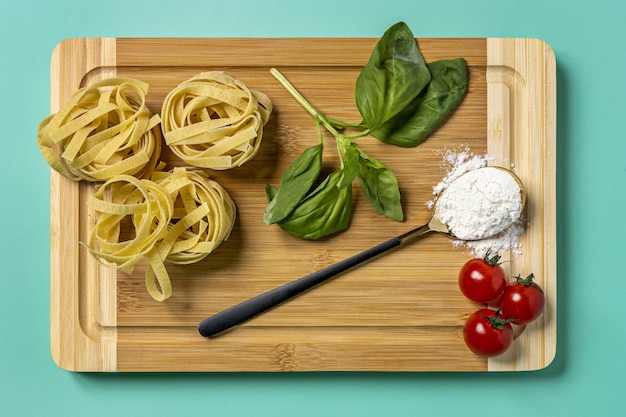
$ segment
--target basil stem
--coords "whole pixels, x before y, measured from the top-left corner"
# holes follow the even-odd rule
[[[301,95],[299,91],[295,88],[279,70],[271,67],[270,72],[283,86],[302,107],[317,120],[334,136],[339,139],[344,136],[339,132],[330,119],[320,112]],[[360,136],[364,136],[366,134],[360,134]]]

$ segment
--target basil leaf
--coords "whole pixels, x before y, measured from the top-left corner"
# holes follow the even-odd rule
[[[274,187],[269,184],[266,184],[265,189],[268,202],[271,202],[274,198],[278,192],[278,189]]]
[[[377,211],[382,214],[391,219],[399,221],[403,221],[403,212],[400,200],[400,193],[397,179],[392,171],[379,161],[372,157],[360,151],[360,159],[358,180],[361,186],[364,191],[367,198]]]
[[[405,147],[415,146],[422,142],[451,112],[458,104],[467,92],[467,72],[466,61],[462,58],[451,60],[440,60],[428,64],[432,78],[426,89],[409,105],[401,112],[393,118],[371,131],[371,135],[384,142]]]
[[[342,176],[342,171],[335,171],[328,176],[309,196],[300,203],[290,215],[278,223],[281,228],[291,234],[301,238],[314,240],[346,229],[349,225],[352,203],[352,184],[342,188],[338,186]]]
[[[423,57],[417,46],[415,36],[404,22],[399,22],[388,29],[377,43],[368,61],[357,78],[355,90],[356,105],[367,127],[373,128],[385,122],[397,114],[409,104],[424,88],[429,82],[431,77]]]
[[[352,143],[346,146],[343,161],[342,176],[338,187],[345,187],[352,183],[357,176],[359,172],[360,156],[360,152],[358,149],[356,144]]]
[[[290,214],[306,195],[318,177],[322,166],[322,160],[323,144],[321,143],[305,150],[289,167],[283,174],[278,190],[270,200],[263,218],[265,223],[269,225],[279,222]],[[266,186],[266,193],[269,195]]]

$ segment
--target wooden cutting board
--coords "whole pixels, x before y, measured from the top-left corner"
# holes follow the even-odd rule
[[[151,299],[145,290],[141,266],[131,276],[97,264],[79,242],[85,241],[94,217],[85,204],[95,185],[73,182],[51,172],[51,351],[55,362],[63,369],[80,371],[514,371],[542,369],[550,364],[556,352],[556,112],[555,57],[547,44],[536,39],[417,39],[426,60],[466,57],[470,78],[467,97],[448,121],[425,142],[416,148],[397,148],[368,137],[358,141],[362,149],[386,163],[396,174],[400,183],[406,219],[402,224],[377,215],[355,186],[355,210],[349,231],[319,242],[302,241],[263,223],[266,183],[277,185],[283,171],[295,157],[318,140],[314,121],[268,72],[275,66],[320,110],[341,120],[360,121],[354,103],[354,84],[359,71],[368,59],[377,39],[65,39],[53,51],[51,71],[51,112],[55,112],[79,87],[109,76],[131,76],[149,83],[148,106],[157,113],[168,90],[201,71],[223,70],[270,96],[275,107],[257,157],[240,168],[210,174],[230,192],[238,207],[237,223],[229,240],[202,262],[187,267],[168,265],[174,288],[172,297],[161,304]],[[505,355],[489,360],[473,355],[463,343],[462,328],[465,318],[479,307],[462,296],[456,284],[458,270],[472,255],[440,235],[429,235],[345,274],[214,339],[203,338],[196,332],[199,321],[232,305],[348,257],[427,221],[430,215],[427,202],[432,199],[432,188],[447,172],[441,161],[443,151],[467,149],[494,157],[493,165],[512,166],[528,190],[527,229],[522,238],[522,256],[504,255],[509,276],[533,272],[548,297],[545,314],[528,328]],[[337,163],[331,141],[324,156],[329,166]],[[182,164],[166,150],[162,158],[171,166]]]

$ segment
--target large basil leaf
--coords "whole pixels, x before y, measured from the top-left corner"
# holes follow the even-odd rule
[[[288,168],[283,174],[279,187],[277,192],[273,192],[264,215],[264,222],[269,225],[279,222],[289,215],[302,200],[306,195],[318,177],[322,166],[322,160],[323,144],[321,143],[305,150]],[[266,186],[266,192],[270,197],[270,191]]]
[[[306,199],[302,201],[290,215],[278,223],[282,229],[298,237],[314,240],[344,230],[349,226],[352,204],[352,184],[342,188],[338,186],[343,174],[342,171],[335,171],[328,176]]]
[[[382,163],[376,159],[360,151],[360,159],[358,179],[361,186],[364,191],[367,198],[377,211],[389,218],[399,221],[403,221],[403,211],[400,200],[400,193],[397,179],[392,171]]]
[[[363,119],[363,123],[369,128],[373,128],[395,116],[410,103],[430,81],[430,74],[423,57],[417,46],[414,35],[405,23],[399,22],[388,29],[377,43],[367,63],[357,78],[355,90],[356,105]]]
[[[451,60],[441,60],[427,64],[432,78],[426,89],[414,99],[412,103],[396,116],[372,131],[371,135],[386,143],[407,147],[415,146],[422,142],[448,115],[457,105],[465,95],[467,90],[467,74],[466,61],[462,58]]]

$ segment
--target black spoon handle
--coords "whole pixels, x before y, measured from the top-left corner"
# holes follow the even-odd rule
[[[337,275],[401,244],[403,236],[391,238],[387,241],[328,267],[269,291],[218,313],[202,321],[197,328],[202,336],[209,337],[219,334],[260,314],[324,282]]]

